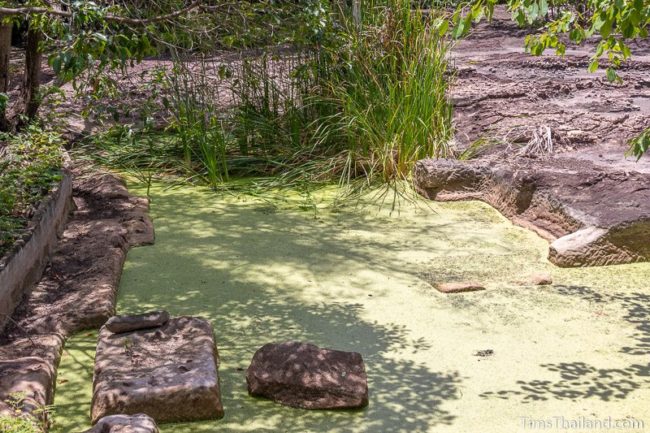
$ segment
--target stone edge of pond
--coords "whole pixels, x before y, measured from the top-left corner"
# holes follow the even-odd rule
[[[114,175],[87,168],[71,168],[72,196],[75,208],[61,233],[43,275],[24,296],[0,336],[0,415],[15,415],[15,410],[8,402],[12,395],[23,393],[22,412],[36,413],[53,402],[56,376],[63,348],[67,338],[80,331],[100,328],[115,312],[117,290],[127,252],[131,247],[153,244],[155,236],[152,222],[148,215],[149,200],[130,195],[123,180]]]
[[[481,200],[495,208],[515,224],[534,231],[550,243],[548,260],[559,267],[603,266],[650,261],[650,199],[650,175],[638,172],[625,172],[609,167],[592,164],[567,155],[558,157],[514,158],[507,160],[481,159],[465,161],[445,159],[419,161],[414,170],[414,183],[419,193],[429,199],[443,201]]]

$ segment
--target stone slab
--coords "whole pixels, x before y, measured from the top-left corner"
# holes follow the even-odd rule
[[[2,331],[12,313],[22,299],[24,294],[31,289],[34,284],[38,282],[57,242],[57,236],[61,231],[73,206],[72,195],[72,175],[68,170],[64,170],[62,179],[43,201],[30,222],[25,236],[16,242],[12,249],[4,257],[0,257],[0,333]]]
[[[104,325],[108,330],[114,333],[121,333],[130,332],[138,330],[156,328],[162,326],[169,321],[169,313],[165,311],[156,311],[139,315],[123,316],[113,316]]]
[[[217,419],[224,415],[221,399],[217,369],[218,365],[218,356],[211,324],[203,319],[191,317],[179,317],[171,319],[161,327],[118,334],[110,332],[105,326],[100,332],[95,361],[92,407],[92,420],[94,424],[102,418],[109,415],[146,413],[158,422],[175,422]]]
[[[461,293],[480,291],[485,290],[485,287],[481,284],[477,282],[448,282],[446,283],[437,283],[433,286],[439,291],[446,294]]]
[[[536,231],[550,241],[549,261],[561,267],[597,266],[650,261],[650,173],[630,172],[605,167],[567,155],[555,155],[533,158],[522,157],[509,159],[493,155],[472,161],[444,160],[424,160],[417,163],[414,174],[416,187],[420,193],[431,199],[446,200],[479,199],[488,203],[518,224]]]
[[[300,342],[286,342],[277,344],[271,343],[265,345],[256,352],[247,371],[248,390],[251,395],[265,397],[282,404],[296,408],[311,409],[330,409],[361,408],[368,405],[368,392],[367,377],[362,356],[358,353],[319,348],[312,344]]]

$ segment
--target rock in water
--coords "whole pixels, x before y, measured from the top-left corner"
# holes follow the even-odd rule
[[[211,324],[205,320],[193,317],[171,318],[166,324],[154,330],[142,330],[118,334],[110,332],[106,326],[100,332],[96,355],[91,419],[95,422],[108,415],[146,413],[158,422],[175,422],[214,419],[221,418],[224,414],[222,405],[217,371],[218,357]]]
[[[439,291],[446,294],[479,291],[485,290],[485,287],[479,283],[475,282],[453,282],[449,283],[437,283],[433,286]]]
[[[122,316],[113,316],[105,323],[105,327],[110,331],[114,333],[124,333],[138,330],[155,328],[165,325],[169,320],[169,313],[165,311],[158,311],[138,315]]]
[[[563,153],[543,158],[489,158],[466,161],[443,159],[418,161],[414,170],[414,183],[420,193],[429,198],[439,200],[479,199],[490,204],[517,224],[532,229],[550,241],[549,260],[560,267],[599,266],[650,261],[650,187],[650,172],[622,170],[614,164],[604,164]]]
[[[132,415],[134,416],[122,415],[115,415],[105,417],[99,420],[95,426],[83,433],[159,433],[158,427],[153,419],[147,415],[143,414]]]
[[[553,283],[552,276],[550,275],[551,274],[539,272],[541,273],[536,273],[532,275],[530,279],[530,283],[533,285],[541,286],[546,285],[552,285]]]
[[[361,408],[368,405],[368,393],[367,378],[362,357],[359,353],[326,349],[322,349],[312,344],[299,342],[287,342],[276,344],[266,344],[255,353],[246,375],[249,393],[254,396],[261,396],[291,407],[309,409],[328,409]]]

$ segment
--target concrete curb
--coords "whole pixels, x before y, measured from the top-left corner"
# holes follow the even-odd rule
[[[16,307],[22,299],[25,293],[31,289],[40,279],[70,213],[74,206],[72,198],[72,186],[73,174],[65,167],[62,178],[58,185],[50,192],[42,202],[28,226],[27,233],[15,243],[13,247],[4,257],[0,258],[0,333],[1,333]]]

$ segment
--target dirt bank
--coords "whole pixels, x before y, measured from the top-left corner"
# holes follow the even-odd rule
[[[650,160],[646,157],[638,162],[625,156],[629,141],[650,125],[650,40],[633,44],[634,57],[621,68],[622,83],[608,83],[603,71],[590,75],[586,69],[593,46],[571,47],[563,58],[550,53],[539,58],[523,53],[523,37],[527,31],[519,29],[500,8],[493,23],[480,25],[470,37],[458,44],[454,52],[457,76],[452,93],[455,106],[456,139],[461,150],[470,149],[474,159],[468,162],[427,160],[416,167],[416,182],[421,192],[432,199],[453,200],[476,198],[488,202],[514,221],[539,233],[552,242],[549,258],[559,266],[587,266],[616,264],[650,260]]]

